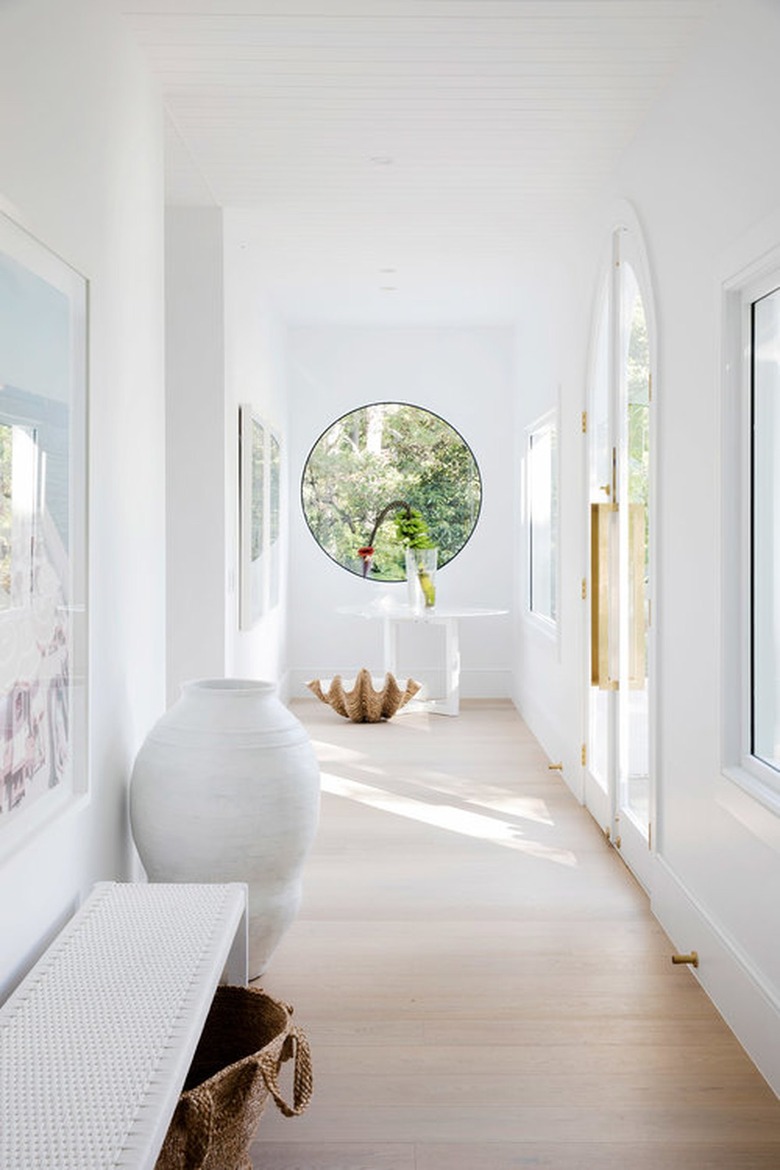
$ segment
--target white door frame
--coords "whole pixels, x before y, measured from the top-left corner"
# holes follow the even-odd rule
[[[590,449],[592,433],[584,433],[587,454],[583,460],[584,522],[583,560],[584,602],[582,612],[583,645],[582,680],[582,787],[585,803],[609,840],[648,891],[652,890],[652,874],[662,826],[659,822],[656,780],[659,760],[657,684],[658,676],[657,636],[659,615],[658,594],[658,424],[657,329],[649,266],[637,217],[629,204],[622,203],[615,209],[605,257],[600,270],[593,310],[585,408],[589,413],[596,365],[598,332],[606,288],[610,314],[619,300],[621,261],[629,262],[636,277],[645,312],[648,335],[651,382],[649,495],[650,517],[649,540],[649,580],[650,620],[647,640],[648,670],[650,803],[648,837],[620,810],[617,778],[613,776],[606,794],[590,772],[589,715],[591,653]],[[618,329],[610,325],[609,356],[610,409],[614,412],[619,389]]]

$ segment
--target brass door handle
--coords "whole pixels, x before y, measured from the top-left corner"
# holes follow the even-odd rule
[[[609,559],[610,519],[614,511],[614,505],[593,503],[591,509],[591,684],[603,690],[617,689],[617,681],[610,677],[609,623],[610,619],[609,600]]]

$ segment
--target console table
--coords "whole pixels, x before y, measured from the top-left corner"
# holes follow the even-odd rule
[[[403,624],[416,623],[443,627],[445,635],[444,658],[445,691],[443,696],[420,701],[426,708],[434,713],[450,716],[457,716],[459,709],[460,675],[459,624],[461,620],[507,615],[508,611],[504,609],[473,607],[450,607],[444,606],[417,610],[405,605],[379,605],[338,607],[337,613],[374,620],[381,619],[383,623],[384,670],[398,676],[398,631]],[[410,706],[419,706],[420,702],[415,699]]]
[[[0,1167],[16,1170],[153,1170],[220,978],[246,984],[246,888],[243,884],[191,885],[101,883],[0,1010]]]

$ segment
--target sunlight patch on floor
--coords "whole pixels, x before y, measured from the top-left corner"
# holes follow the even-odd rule
[[[452,775],[431,770],[423,770],[414,779],[435,793],[455,798],[466,804],[477,806],[512,817],[550,826],[554,824],[546,801],[538,797],[526,797],[507,794],[496,789],[486,791],[482,781],[465,777],[455,779]],[[367,762],[365,753],[320,740],[313,742],[320,762],[344,766],[369,777],[384,777],[387,769]]]
[[[540,842],[525,838],[522,829],[516,824],[449,805],[433,804],[391,792],[326,772],[321,773],[322,790],[327,793],[348,799],[376,809],[470,837],[483,840],[522,852],[536,858],[569,867],[577,867],[576,855],[568,850],[547,846]]]
[[[329,741],[312,739],[312,743],[319,762],[355,763],[365,758],[365,753],[339,745]]]

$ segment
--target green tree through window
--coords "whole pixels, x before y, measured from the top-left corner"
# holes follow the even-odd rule
[[[403,500],[423,514],[432,542],[439,548],[439,566],[447,564],[462,549],[474,530],[481,506],[481,479],[474,456],[465,441],[451,425],[432,412],[407,404],[389,402],[366,405],[345,415],[332,424],[314,444],[303,470],[301,489],[303,511],[314,538],[329,557],[348,570],[361,575],[364,569],[357,550],[367,543],[379,513],[393,500]],[[391,515],[376,532],[370,579],[396,582],[405,579],[404,549],[397,537]]]

